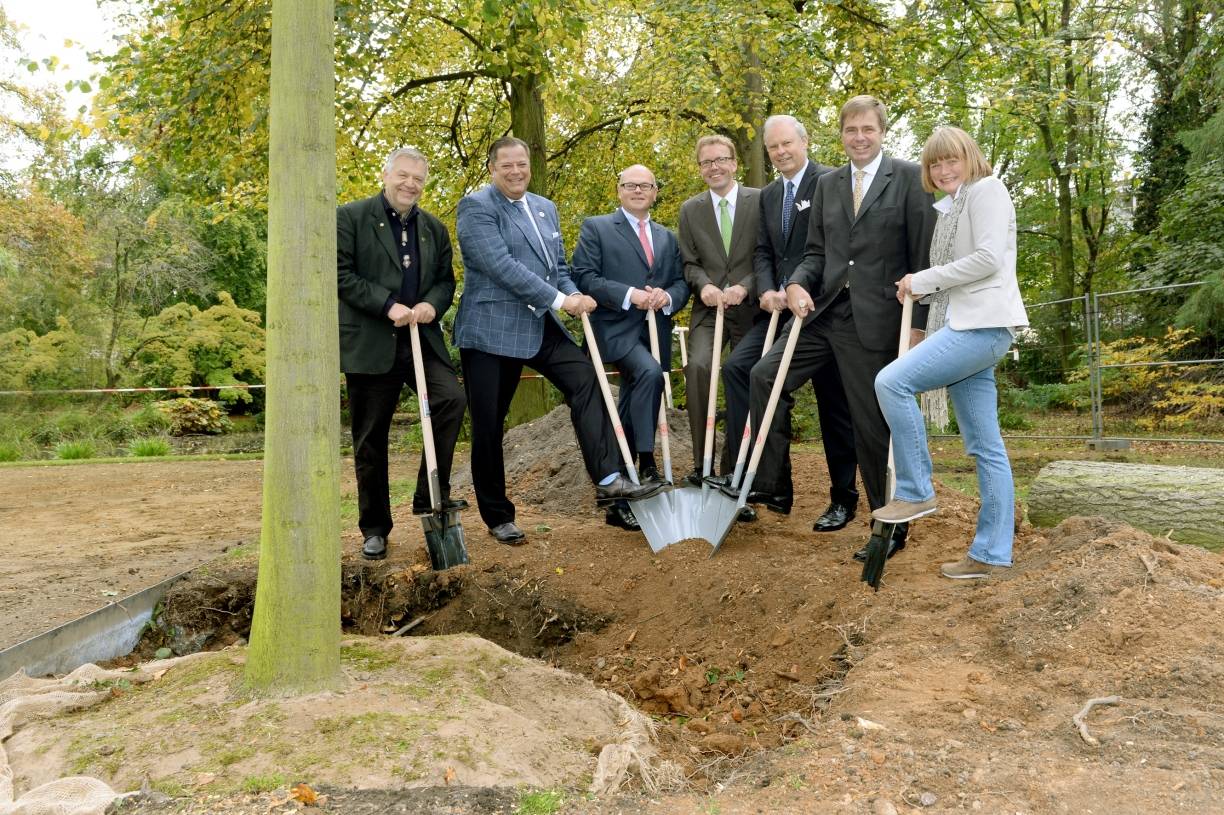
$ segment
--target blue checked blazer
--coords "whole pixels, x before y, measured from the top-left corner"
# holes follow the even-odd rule
[[[528,192],[526,196],[531,214],[547,246],[547,257],[520,204],[513,204],[492,184],[462,198],[458,205],[457,232],[464,270],[464,287],[454,323],[455,346],[525,360],[538,354],[544,333],[543,319],[553,319],[567,333],[551,308],[558,291],[568,295],[578,291],[570,276],[556,208],[552,201]]]

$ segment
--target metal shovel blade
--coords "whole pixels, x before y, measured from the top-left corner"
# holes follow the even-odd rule
[[[674,501],[674,491],[665,491],[650,497],[629,502],[632,510],[653,552],[657,553],[668,546],[685,539],[673,509]]]
[[[885,568],[889,546],[895,532],[896,524],[887,523],[873,519],[872,528],[872,534],[867,545],[866,555],[861,576],[861,580],[878,592],[879,587]]]
[[[421,520],[428,552],[432,568],[438,571],[469,563],[469,557],[466,549],[463,529],[459,521],[459,510],[434,512],[421,516]]]

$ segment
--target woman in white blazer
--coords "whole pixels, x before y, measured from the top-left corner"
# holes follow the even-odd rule
[[[924,144],[921,160],[923,185],[930,192],[943,191],[946,195],[934,205],[939,214],[931,248],[930,268],[898,280],[898,298],[947,297],[946,323],[878,374],[874,388],[892,435],[896,476],[895,500],[872,513],[877,520],[896,523],[912,520],[937,511],[924,423],[915,394],[946,385],[968,454],[975,458],[981,504],[974,539],[964,560],[941,566],[942,575],[955,579],[982,578],[1011,565],[1014,528],[1014,487],[1010,464],[999,428],[994,367],[1012,343],[1016,328],[1029,324],[1016,279],[1016,217],[1010,194],[992,171],[979,146],[961,128],[938,128]]]

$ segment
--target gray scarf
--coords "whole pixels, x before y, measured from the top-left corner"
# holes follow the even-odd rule
[[[954,200],[953,205],[947,213],[938,212],[930,250],[930,267],[943,265],[955,261],[954,248],[958,221],[967,200],[966,194],[969,184],[964,184]],[[934,431],[941,433],[948,431],[950,420],[946,388],[940,388],[920,394],[921,410]],[[946,324],[949,293],[946,289],[928,296],[925,301],[929,306],[925,335],[929,336]]]

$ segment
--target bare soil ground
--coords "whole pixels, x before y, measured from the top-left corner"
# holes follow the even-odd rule
[[[867,590],[850,555],[867,538],[866,507],[846,531],[816,536],[809,526],[826,505],[827,481],[818,451],[795,455],[795,482],[808,485],[789,517],[762,512],[758,523],[738,526],[715,559],[704,542],[685,542],[653,555],[641,536],[606,527],[576,462],[572,432],[558,430],[555,413],[512,437],[507,456],[527,546],[503,547],[487,536],[475,510],[464,514],[473,564],[440,576],[428,571],[418,525],[403,507],[388,562],[371,567],[360,560],[357,532],[345,533],[345,614],[348,631],[382,633],[423,617],[411,635],[475,632],[508,648],[587,676],[659,718],[664,754],[685,767],[687,787],[666,796],[589,801],[571,792],[561,812],[681,813],[961,811],[1043,813],[1224,813],[1224,651],[1219,632],[1224,613],[1224,562],[1218,554],[1170,543],[1118,524],[1076,518],[1053,530],[1020,529],[1012,573],[989,583],[952,583],[937,577],[938,563],[963,555],[971,534],[976,504],[957,491],[939,488],[940,513],[914,525],[908,549],[890,562],[881,592]],[[39,629],[57,621],[66,601],[85,603],[106,578],[126,593],[258,532],[257,461],[0,470],[0,554],[3,558],[4,612]],[[229,643],[245,633],[255,564],[249,557],[223,560],[167,604],[168,641],[180,648]],[[506,801],[437,789],[429,805],[402,809],[376,794],[335,792],[332,812],[506,812]],[[264,812],[278,793],[144,805],[141,811]],[[1120,695],[1119,704],[1095,708],[1086,719],[1097,746],[1085,742],[1070,721],[1089,698]],[[57,503],[72,500],[75,536],[65,536]],[[29,556],[29,539],[59,547],[51,558]],[[149,529],[170,532],[141,548],[128,539]]]

